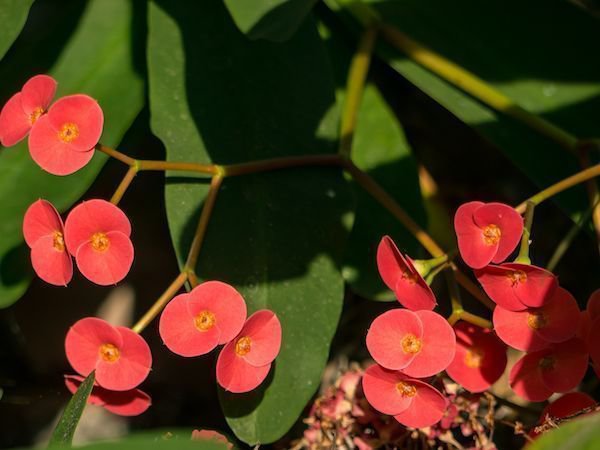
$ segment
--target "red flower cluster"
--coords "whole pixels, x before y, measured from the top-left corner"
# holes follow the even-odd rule
[[[32,266],[39,277],[51,284],[65,286],[71,280],[73,272],[72,256],[76,261],[77,265],[82,274],[91,281],[100,285],[109,285],[118,283],[127,275],[133,262],[134,250],[130,240],[131,226],[127,217],[118,207],[104,200],[95,199],[81,203],[70,212],[64,225],[58,213],[52,204],[45,200],[38,200],[29,207],[25,214],[23,225],[23,232],[26,242],[31,249]]]
[[[149,346],[142,337],[127,327],[115,327],[98,318],[88,317],[78,321],[68,331],[65,342],[66,357],[74,370],[82,377],[86,377],[95,370],[95,385],[89,402],[104,407],[108,410],[123,415],[136,415],[145,411],[150,404],[149,396],[135,388],[145,380],[151,370],[152,358]],[[83,379],[75,376],[67,376],[65,382],[70,391],[75,390]]]
[[[102,133],[104,119],[102,110],[96,101],[87,95],[79,94],[62,97],[50,106],[58,85],[54,79],[46,75],[36,75],[26,82],[21,91],[13,95],[7,102],[0,112],[0,143],[4,146],[13,146],[29,135],[28,143],[31,157],[41,168],[54,175],[68,175],[84,167],[93,157],[95,146],[98,142]]]
[[[249,392],[259,386],[267,376],[281,346],[281,325],[276,315],[271,310],[259,310],[246,319],[247,311],[244,299],[232,286],[218,281],[209,281],[199,285],[189,293],[176,296],[165,308],[160,318],[159,331],[166,346],[176,354],[187,357],[203,355],[211,351],[219,345],[225,344],[219,355],[216,367],[217,381],[225,390],[237,393]]]

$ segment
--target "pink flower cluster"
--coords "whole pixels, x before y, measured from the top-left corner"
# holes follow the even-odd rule
[[[281,344],[281,325],[275,313],[267,309],[257,311],[248,318],[246,304],[242,296],[230,285],[217,281],[208,281],[197,286],[191,292],[179,295],[172,299],[165,308],[160,318],[159,331],[164,343],[172,352],[185,357],[192,357],[207,354],[219,345],[224,345],[217,360],[216,369],[217,382],[226,390],[235,393],[241,393],[251,391],[260,385],[268,375],[272,364],[279,352]]]
[[[487,294],[496,304],[493,315],[494,328],[499,338],[514,349],[528,352],[513,367],[510,373],[510,383],[513,390],[520,396],[530,401],[544,401],[556,392],[563,393],[576,388],[585,375],[591,350],[600,346],[600,333],[579,332],[582,314],[573,296],[558,284],[557,276],[548,271],[534,265],[519,262],[507,263],[503,262],[514,251],[521,239],[523,231],[522,218],[512,207],[498,203],[471,202],[461,206],[456,213],[454,222],[461,255],[466,264],[475,269],[475,275]],[[585,320],[591,325],[595,319],[591,313],[585,313]],[[597,363],[600,354],[592,355],[592,359]]]
[[[127,275],[133,262],[134,250],[130,238],[131,226],[128,218],[118,207],[104,200],[95,199],[83,202],[74,208],[69,214],[64,225],[60,216],[52,204],[45,200],[38,200],[29,207],[24,216],[23,232],[26,243],[31,249],[31,258],[33,269],[39,277],[50,284],[66,286],[73,276],[73,256],[80,271],[90,281],[100,285],[109,285],[118,283]]]
[[[21,91],[15,94],[9,99],[0,112],[0,143],[7,147],[13,146],[28,136],[28,146],[32,158],[41,168],[54,175],[69,175],[84,167],[93,157],[94,149],[102,133],[104,119],[102,110],[96,101],[87,95],[79,94],[62,97],[52,104],[58,83],[48,75],[36,75],[26,82]]]

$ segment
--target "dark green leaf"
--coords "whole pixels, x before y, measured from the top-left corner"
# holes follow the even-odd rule
[[[95,379],[95,372],[92,371],[81,384],[65,408],[56,427],[53,432],[49,444],[51,446],[71,446],[76,429],[93,388]]]
[[[425,227],[426,218],[419,186],[416,162],[412,154],[401,125],[373,82],[367,82],[359,110],[358,119],[353,142],[352,157],[357,166],[368,173],[393,196],[418,223]],[[390,235],[401,249],[415,257],[420,247],[412,235],[385,209],[360,187],[356,186],[357,205],[356,216],[344,258],[343,274],[353,291],[366,298],[387,301],[395,300],[393,293],[384,285],[378,273],[376,263],[376,249],[382,235]],[[339,89],[338,98],[340,105],[344,105],[346,81],[351,57],[355,49],[349,47],[335,34],[323,29],[322,33],[328,45],[330,57],[333,62]]]
[[[92,96],[98,100],[104,112],[105,120],[102,142],[111,146],[116,146],[141,109],[144,101],[143,83],[142,76],[135,71],[132,52],[132,29],[133,3],[121,0],[94,0],[88,4],[75,30],[49,71],[59,82],[59,96],[81,92]],[[23,215],[29,205],[39,198],[47,199],[56,205],[59,210],[64,211],[81,196],[94,180],[105,161],[104,155],[97,154],[86,168],[71,176],[57,177],[42,171],[30,158],[25,141],[15,147],[2,150],[0,154],[0,202],[3,206],[0,210],[0,307],[6,307],[18,299],[28,286],[29,276],[28,250],[24,247],[21,228]],[[34,61],[48,53],[54,42],[50,39],[41,39],[32,47],[27,47],[27,52],[14,55],[16,60],[6,58],[0,67],[0,78],[7,82],[6,72],[11,76],[7,85],[20,86],[34,73]],[[2,98],[8,98],[13,92],[3,92]]]
[[[285,41],[293,35],[304,20],[316,2],[316,0],[254,0],[250,2],[246,0],[224,0],[227,7],[238,28],[251,39],[266,39],[278,42]]]
[[[30,7],[34,0],[0,0],[0,23],[2,27],[2,32],[0,32],[0,60],[3,58],[6,52],[19,34],[25,23]]]
[[[344,283],[337,267],[347,235],[342,222],[346,216],[350,219],[347,187],[339,170],[332,168],[304,168],[226,179],[219,194],[196,272],[204,279],[217,279],[231,283],[243,293],[251,313],[264,307],[274,310],[282,321],[283,333],[282,349],[269,377],[256,392],[231,396],[222,392],[222,405],[229,424],[239,438],[250,444],[271,442],[282,436],[294,423],[318,387],[342,305]],[[240,162],[291,155],[336,152],[337,120],[333,81],[325,52],[312,20],[307,21],[293,38],[282,44],[246,40],[236,29],[220,1],[185,4],[166,1],[152,3],[150,10],[149,68],[152,129],[166,144],[168,159],[224,163]],[[179,261],[183,264],[207,189],[206,182],[169,173],[166,190],[167,212],[172,237]]]
[[[595,414],[590,416],[580,418],[560,426],[560,427],[545,434],[539,438],[533,443],[526,448],[529,450],[553,450],[557,449],[564,450],[595,450],[600,448],[600,414]]]

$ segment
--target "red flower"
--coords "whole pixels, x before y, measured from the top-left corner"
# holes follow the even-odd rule
[[[131,225],[125,214],[116,206],[104,200],[95,199],[82,203],[74,208],[67,217],[65,228],[65,242],[70,253],[75,256],[78,268],[85,277],[100,285],[109,285],[118,283],[127,275],[133,262],[134,250],[129,237],[131,233]]]
[[[600,317],[596,317],[592,322],[591,328],[587,337],[586,343],[588,348],[590,352],[590,356],[592,360],[592,364],[597,376],[600,377]]]
[[[90,404],[100,406],[115,414],[123,416],[136,416],[145,412],[151,405],[151,399],[149,395],[138,389],[134,389],[126,391],[113,391],[105,389],[95,384],[89,397],[87,403]],[[65,375],[65,384],[68,390],[73,394],[77,391],[84,378],[76,375]]]
[[[256,312],[247,319],[242,329],[237,337],[225,345],[218,357],[216,368],[217,381],[225,390],[236,393],[248,392],[254,389],[264,381],[271,367],[271,363],[278,355],[281,344],[281,327],[278,317],[270,310],[261,310]]]
[[[88,317],[78,321],[68,331],[65,342],[66,356],[74,370],[83,376],[88,376],[94,369],[96,383],[103,388],[115,391],[127,391],[133,389],[146,379],[151,367],[152,359],[148,345],[142,337],[126,327],[114,327],[99,318]]]
[[[31,205],[25,213],[23,224],[23,232],[26,243],[31,249],[31,258],[33,269],[39,277],[50,284],[66,286],[72,278],[73,270],[72,260],[65,248],[63,223],[58,213],[52,204],[45,200],[40,199]]]
[[[499,306],[495,308],[493,316],[494,328],[499,337],[507,344],[516,349],[526,351],[535,351],[543,349],[551,343],[564,342],[575,336],[578,329],[580,318],[580,312],[575,298],[567,291],[560,286],[541,308],[531,308],[521,311],[511,311]]]
[[[447,405],[447,401],[441,393],[430,385],[422,381],[407,376],[399,371],[388,370],[374,363],[364,372],[362,383],[363,389],[366,399],[372,407],[384,414],[393,415],[397,421],[408,427],[419,428],[430,426],[440,421],[444,415]]]
[[[588,341],[588,336],[592,326],[592,322],[598,317],[600,317],[600,288],[594,292],[590,296],[587,303],[586,310],[581,312],[581,318],[577,335],[579,337],[586,342]]]
[[[457,235],[459,251],[465,263],[475,269],[482,268],[491,263],[499,263],[505,260],[513,251],[519,243],[523,230],[523,220],[514,208],[500,203],[484,203],[475,201],[461,205],[456,212],[454,220],[455,231]]]
[[[554,418],[563,418],[581,411],[585,409],[596,405],[596,401],[591,397],[589,395],[582,392],[572,392],[565,394],[545,407],[541,414],[540,419],[543,421],[547,415]]]
[[[5,105],[0,113],[0,141],[2,145],[8,147],[14,145],[26,137],[32,127],[37,121],[47,110],[55,94],[57,83],[52,77],[45,75],[36,75],[26,82],[21,91],[12,96]]]
[[[464,322],[459,322],[454,327],[456,335],[456,353],[454,359],[446,369],[447,374],[455,381],[469,391],[476,393],[485,391],[501,377],[507,365],[506,346],[490,330],[486,330]]]
[[[485,291],[494,302],[506,309],[513,311],[520,311],[530,307],[541,307],[553,294],[558,285],[557,278],[550,272],[537,266],[517,263],[506,263],[498,266],[492,265],[475,271],[475,275]]]
[[[568,341],[552,345],[545,349],[524,355],[512,368],[509,378],[510,385],[516,394],[530,401],[536,402],[546,400],[555,392],[566,392],[575,388],[582,380],[586,372],[589,358],[585,345],[580,339],[574,338]]]
[[[404,306],[412,310],[432,310],[437,304],[434,294],[426,282],[416,269],[411,259],[402,255],[391,238],[388,236],[384,236],[379,244],[377,252],[377,263],[379,272],[384,282],[395,294],[399,302]]]
[[[67,175],[75,172],[87,164],[93,156],[93,149],[98,142],[102,133],[103,125],[103,114],[102,110],[96,101],[87,95],[78,94],[61,98],[52,105],[46,114],[39,118],[32,129],[29,138],[29,148],[31,156],[36,163],[46,171],[55,175]]]
[[[209,281],[199,285],[188,294],[182,294],[171,300],[162,313],[159,325],[159,332],[165,344],[170,350],[179,355],[188,357],[206,354],[220,344],[225,344],[237,336],[244,324],[247,311],[244,299],[232,286],[218,281]]]
[[[456,343],[456,337],[453,329],[443,317],[432,311],[418,311],[414,312],[403,309],[393,309],[382,314],[374,320],[367,334],[366,343],[368,350],[377,363],[389,370],[400,370],[410,377],[421,378],[434,375],[445,369],[454,358]]]
[[[213,430],[193,430],[191,438],[192,440],[201,441],[207,441],[216,443],[225,444],[228,449],[233,449],[233,444],[229,442],[227,438],[223,435]]]

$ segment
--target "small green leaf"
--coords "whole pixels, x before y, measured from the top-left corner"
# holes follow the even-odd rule
[[[527,450],[553,450],[557,449],[564,450],[597,450],[600,446],[600,414],[597,413],[592,415],[579,418],[562,425],[558,428],[546,433],[527,446]]]
[[[49,446],[71,446],[75,431],[80,420],[88,399],[94,386],[95,377],[95,373],[93,370],[81,384],[66,406],[50,439]]]
[[[289,39],[296,31],[309,13],[317,0],[223,0],[239,29],[251,39],[266,39],[279,42]]]
[[[0,23],[2,27],[2,31],[0,34],[0,61],[4,56],[5,54],[19,34],[26,21],[29,10],[34,0],[0,0]]]
[[[268,378],[259,389],[247,394],[221,394],[222,406],[229,424],[240,439],[250,444],[273,442],[286,433],[295,422],[318,387],[342,307],[344,288],[339,266],[347,235],[344,222],[351,214],[348,188],[338,168],[298,168],[225,179],[218,195],[196,271],[202,279],[216,279],[233,284],[246,299],[250,313],[263,308],[275,311],[282,323],[283,335],[282,348]],[[336,148],[338,117],[329,62],[313,21],[309,19],[289,41],[277,45],[263,41],[250,41],[239,33],[221,2],[183,3],[164,0],[153,2],[150,8],[148,58],[152,128],[166,146],[168,159],[228,164],[295,155],[334,153]],[[171,173],[166,179],[166,207],[171,236],[180,264],[184,263],[207,190],[206,181]]]
[[[49,72],[57,79],[59,86],[57,96],[79,93],[85,93],[97,99],[104,112],[105,120],[102,142],[111,146],[116,146],[144,105],[143,79],[134,65],[132,34],[134,7],[131,1],[115,0],[93,0],[88,3],[75,29],[65,45],[61,39],[53,37],[57,28],[67,27],[60,14],[55,18],[60,21],[50,30],[29,30],[38,39],[31,45],[27,41],[0,64],[0,77],[4,84],[0,88],[0,98],[6,99],[30,77],[37,73],[36,61],[46,59],[51,49],[59,53]],[[57,177],[44,172],[30,159],[26,140],[16,146],[0,150],[0,236],[0,307],[7,307],[22,295],[29,284],[31,273],[28,248],[23,244],[22,219],[28,206],[40,197],[50,201],[63,212],[84,193],[95,179],[106,159],[102,154],[96,154],[89,165],[77,173],[66,177]],[[77,2],[65,5],[64,20],[75,18],[81,5]],[[34,7],[43,4],[39,1]]]

